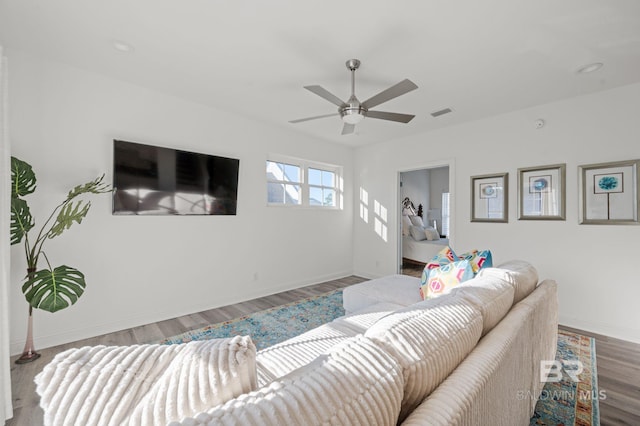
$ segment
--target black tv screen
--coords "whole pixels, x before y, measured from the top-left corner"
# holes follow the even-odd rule
[[[191,152],[118,140],[114,140],[113,207],[113,214],[135,215],[236,215],[239,163],[237,159]]]

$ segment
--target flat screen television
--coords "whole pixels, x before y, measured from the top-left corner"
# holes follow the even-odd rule
[[[191,152],[118,140],[114,140],[113,207],[113,214],[123,215],[236,215],[239,163],[237,159]]]

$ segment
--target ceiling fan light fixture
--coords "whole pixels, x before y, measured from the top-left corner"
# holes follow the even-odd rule
[[[346,109],[341,112],[341,117],[344,123],[351,124],[357,124],[361,122],[365,117],[361,110],[362,109],[357,109]]]

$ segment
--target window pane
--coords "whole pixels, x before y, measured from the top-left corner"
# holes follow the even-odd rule
[[[309,182],[307,182],[311,185],[315,185],[320,186],[323,184],[322,181],[322,171],[317,169],[311,168],[308,169],[309,178]]]
[[[270,182],[267,184],[268,198],[268,203],[284,203],[284,184]]]
[[[284,165],[282,164],[270,161],[266,161],[266,174],[268,180],[283,180],[284,172]]]
[[[300,175],[300,167],[292,165],[286,164],[284,166],[285,178],[284,180],[292,182],[301,182]]]
[[[291,185],[287,184],[285,187],[285,204],[300,204],[301,198],[300,196],[301,192],[301,185]]]
[[[325,186],[331,187],[335,187],[335,174],[334,172],[326,171],[322,171],[322,185]]]
[[[309,190],[309,204],[312,205],[319,206],[323,205],[323,193],[322,188],[316,187],[310,187]]]
[[[325,188],[323,192],[324,198],[324,203],[322,203],[326,206],[336,206],[336,197],[335,190],[331,189],[327,189]]]

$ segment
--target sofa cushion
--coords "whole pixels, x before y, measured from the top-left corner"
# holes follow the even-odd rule
[[[427,300],[399,310],[382,318],[366,331],[365,336],[375,341],[396,358],[402,368],[405,384],[400,421],[410,412],[451,373],[473,348],[481,336],[483,325],[481,312],[473,304],[449,294],[438,298]]]
[[[498,324],[509,311],[513,305],[515,290],[511,284],[497,277],[491,277],[483,276],[467,281],[463,284],[453,289],[451,293],[456,295],[474,305],[481,311],[483,319],[483,336]]]
[[[183,422],[186,425],[207,425],[211,424],[276,426],[285,425],[325,425],[329,424],[378,425],[396,425],[403,393],[403,380],[402,371],[393,358],[372,341],[360,335],[340,343],[327,354],[319,357],[310,363],[275,381],[268,386],[241,396],[222,405],[211,409]]]
[[[176,345],[93,346],[71,349],[58,354],[35,378],[37,392],[41,397],[40,403],[44,411],[44,423],[48,425],[93,425],[116,424],[121,425],[164,424],[191,416],[205,409],[225,402],[237,396],[256,389],[255,346],[248,336],[237,336],[233,338],[192,342]]]
[[[317,357],[328,352],[337,344],[359,334],[362,334],[379,319],[403,306],[383,302],[363,309],[350,315],[344,316],[280,343],[261,350],[257,354],[256,358],[258,379],[258,386],[262,387],[305,365]]]
[[[469,261],[465,260],[449,263],[439,267],[430,270],[426,283],[420,287],[420,295],[422,299],[428,299],[440,296],[449,292],[461,283],[473,278],[473,272]]]
[[[500,265],[496,268],[490,268],[482,269],[477,276],[494,277],[502,279],[513,285],[515,290],[514,299],[514,304],[522,300],[534,290],[538,282],[538,274],[535,268],[528,262],[520,260],[511,260]]]
[[[282,342],[259,351],[256,358],[258,385],[260,387],[264,386],[307,364],[319,356],[327,352],[337,344],[359,334],[348,327],[336,327],[328,323]]]
[[[420,285],[420,279],[404,275],[390,275],[367,281],[347,287],[343,291],[343,306],[347,314],[352,313],[381,302],[388,302],[404,306],[408,306],[422,300],[419,293]]]

